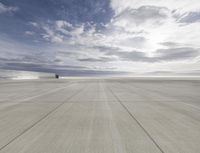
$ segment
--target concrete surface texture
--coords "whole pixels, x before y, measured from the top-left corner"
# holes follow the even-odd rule
[[[200,153],[200,81],[196,80],[156,80],[115,79],[68,79],[64,80],[51,80],[17,81],[0,81],[0,153]]]

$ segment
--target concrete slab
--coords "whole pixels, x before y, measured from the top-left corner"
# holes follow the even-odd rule
[[[8,82],[2,82],[0,98],[0,153],[61,153],[91,153],[159,153],[196,153],[200,152],[200,97],[198,93],[200,90],[200,81],[186,80],[137,80],[125,79],[87,79],[55,80],[51,80]],[[9,96],[9,88],[11,92]]]

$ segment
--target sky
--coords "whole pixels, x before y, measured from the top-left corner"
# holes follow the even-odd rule
[[[0,69],[6,69],[36,71],[57,73],[61,75],[71,76],[84,75],[176,75],[200,75],[200,4],[199,0],[0,0]]]

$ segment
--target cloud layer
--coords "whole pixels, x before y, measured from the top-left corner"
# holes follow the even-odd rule
[[[76,74],[84,72],[93,73],[111,73],[115,74],[125,72],[134,73],[163,72],[169,72],[181,71],[180,73],[192,72],[198,70],[200,65],[200,32],[200,5],[198,0],[159,0],[113,0],[109,1],[105,0],[100,1],[94,0],[89,0],[85,1],[79,0],[71,0],[67,1],[59,0],[55,2],[46,0],[45,5],[39,0],[32,1],[30,5],[26,0],[19,2],[13,0],[9,0],[8,3],[0,3],[0,43],[1,47],[0,51],[0,67],[3,68],[42,71],[68,72],[67,74]]]
[[[6,13],[10,13],[14,12],[18,10],[18,7],[11,6],[7,6],[0,2],[0,14]]]

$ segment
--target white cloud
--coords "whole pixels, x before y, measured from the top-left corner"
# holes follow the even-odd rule
[[[17,11],[19,8],[17,7],[11,6],[7,6],[0,2],[0,14],[5,13],[9,13]]]
[[[30,35],[31,36],[35,34],[33,31],[26,31],[25,33],[26,35]]]
[[[71,29],[72,25],[68,22],[63,20],[59,20],[55,22],[55,23],[58,28],[61,28],[70,27]]]
[[[72,36],[79,36],[84,33],[84,25],[82,25],[78,27],[73,29],[70,33]]]
[[[171,0],[167,1],[161,0],[160,1],[154,0],[112,0],[111,5],[115,13],[115,14],[110,23],[105,24],[105,29],[100,30],[96,30],[96,25],[87,23],[74,25],[67,21],[63,20],[54,21],[43,24],[31,24],[34,26],[44,30],[42,37],[47,41],[52,42],[50,50],[55,53],[54,55],[61,64],[81,65],[92,68],[96,67],[102,70],[106,70],[111,67],[113,67],[120,71],[126,71],[142,73],[152,71],[177,71],[181,64],[186,67],[182,71],[188,71],[187,66],[192,65],[191,68],[197,68],[200,64],[196,59],[200,58],[199,51],[200,43],[200,23],[196,22],[188,24],[179,22],[180,21],[179,17],[183,18],[184,17],[177,14],[188,14],[188,11],[197,11],[200,6],[197,0],[188,1],[190,0],[176,0],[178,1]],[[111,50],[112,54],[106,54],[105,50]]]
[[[43,38],[48,41],[55,43],[62,43],[64,40],[64,36],[58,33],[56,33],[56,31],[47,25],[46,25],[42,26],[42,27],[45,32],[46,33],[42,34]]]
[[[142,6],[136,9],[132,9],[128,8],[120,13],[121,14],[116,15],[113,21],[114,22],[118,21],[117,22],[116,25],[119,24],[119,25],[121,24],[126,27],[128,27],[128,24],[131,23],[137,25],[135,26],[139,26],[141,24],[145,23],[149,21],[152,23],[150,24],[159,24],[163,20],[167,18],[170,14],[170,12],[167,8],[163,7],[149,6]]]
[[[172,10],[178,10],[180,12],[197,11],[199,10],[200,6],[199,0],[111,0],[111,7],[115,10],[116,14],[120,13],[121,12],[127,8],[131,8],[133,9],[138,8],[142,6],[150,5],[152,6],[163,7],[170,8]]]
[[[28,24],[34,27],[39,27],[38,23],[34,22],[29,22]]]

